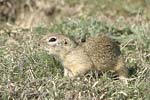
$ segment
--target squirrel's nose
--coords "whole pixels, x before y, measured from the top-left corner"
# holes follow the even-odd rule
[[[41,46],[41,43],[36,44],[39,46]]]
[[[41,41],[37,43],[37,46],[40,47],[43,45],[43,42]]]

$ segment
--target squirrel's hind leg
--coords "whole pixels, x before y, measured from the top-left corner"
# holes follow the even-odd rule
[[[119,79],[125,83],[126,84],[128,84],[128,80],[127,82],[128,78],[128,69],[125,65],[124,60],[122,56],[119,56],[115,67],[114,70],[118,73],[119,77]]]

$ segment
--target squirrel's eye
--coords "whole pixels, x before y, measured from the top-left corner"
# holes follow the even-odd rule
[[[56,40],[56,38],[51,38],[50,37],[49,42],[55,42]]]

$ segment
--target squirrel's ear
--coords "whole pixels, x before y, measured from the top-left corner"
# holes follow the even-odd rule
[[[64,39],[64,44],[67,45],[69,41],[67,40],[69,39]]]
[[[75,40],[78,44],[86,42],[86,36],[77,36],[76,35]]]

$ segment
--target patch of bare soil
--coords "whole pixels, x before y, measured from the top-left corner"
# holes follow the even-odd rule
[[[64,0],[12,0],[0,0],[0,22],[8,22],[14,24],[15,24],[24,28],[28,28],[32,26],[33,27],[40,25],[45,25],[49,24],[54,21],[56,20],[60,20],[62,17],[63,16],[68,15],[66,16],[70,16],[74,15],[79,12],[82,11],[82,5],[78,5],[73,7],[71,7],[64,2]]]

